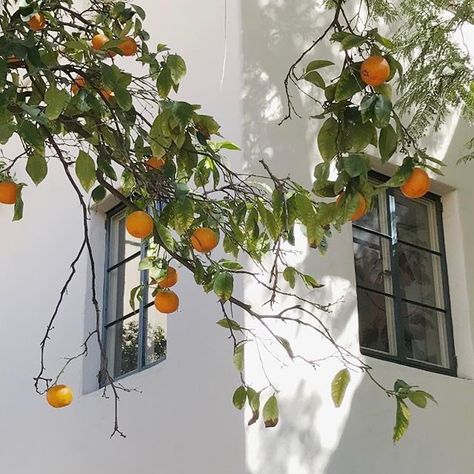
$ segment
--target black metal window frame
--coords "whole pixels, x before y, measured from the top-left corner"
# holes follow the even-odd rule
[[[356,220],[353,224],[353,228],[376,236],[389,242],[393,295],[385,292],[357,284],[357,289],[368,291],[381,296],[393,298],[394,306],[394,315],[396,346],[397,350],[395,355],[361,346],[360,351],[364,355],[383,360],[428,371],[451,376],[457,376],[457,360],[455,352],[447,264],[443,220],[443,208],[440,196],[430,192],[424,197],[434,203],[436,214],[437,234],[439,245],[438,251],[433,250],[398,238],[396,211],[395,188],[386,188],[385,193],[385,200],[389,234],[381,232],[359,225]],[[445,314],[446,322],[446,340],[448,352],[449,367],[444,367],[426,362],[414,360],[406,357],[403,342],[403,323],[400,316],[400,308],[403,303],[412,304]],[[409,246],[436,255],[440,258],[442,284],[445,307],[441,308],[424,304],[401,296],[400,276],[398,259],[399,253],[399,244]],[[371,171],[370,179],[378,183],[387,181],[389,177]]]
[[[109,315],[110,273],[128,262],[140,257],[140,260],[147,256],[148,245],[146,240],[141,242],[140,250],[118,262],[110,266],[110,259],[112,248],[112,234],[111,230],[112,219],[127,208],[122,204],[119,204],[108,211],[106,215],[106,231],[104,281],[102,321],[102,342],[106,355],[109,348],[109,344],[107,340],[107,333],[110,328],[134,316],[139,315],[138,350],[138,355],[137,368],[114,378],[118,380],[133,374],[137,373],[154,366],[162,362],[166,359],[166,354],[153,362],[146,362],[146,345],[148,314],[148,309],[153,306],[154,302],[148,302],[149,278],[149,272],[146,270],[140,270],[140,283],[143,287],[142,297],[139,303],[138,309],[114,320],[110,320]],[[104,381],[100,379],[100,386],[104,386]],[[159,203],[156,208],[161,211],[161,206]]]

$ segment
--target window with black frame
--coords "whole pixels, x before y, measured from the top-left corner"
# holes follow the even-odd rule
[[[448,374],[455,374],[455,358],[450,309],[448,283],[442,223],[442,207],[439,197],[430,194],[420,199],[407,199],[399,190],[382,188],[374,199],[374,206],[371,212],[353,224],[353,236],[358,301],[360,345],[362,353],[404,364]]]
[[[104,339],[107,356],[108,369],[113,376],[117,378],[157,363],[165,359],[167,346],[166,331],[166,316],[151,308],[153,304],[152,291],[149,287],[148,271],[139,271],[139,261],[147,255],[148,244],[132,237],[125,230],[126,211],[122,205],[107,213],[107,243],[104,295]]]

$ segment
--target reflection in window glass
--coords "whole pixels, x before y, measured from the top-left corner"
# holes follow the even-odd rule
[[[439,207],[433,198],[407,199],[397,190],[379,188],[375,201],[374,209],[366,216],[353,224],[353,241],[358,303],[360,345],[364,352],[370,355],[424,368],[451,373],[456,369],[448,299],[446,267],[440,221],[441,215]]]
[[[140,272],[138,268],[141,258],[146,255],[146,244],[129,236],[125,228],[126,213],[121,209],[115,212],[111,212],[108,218],[107,233],[107,253],[108,259],[105,280],[106,307],[104,312],[105,338],[108,368],[113,377],[119,377],[131,372],[143,369],[148,365],[164,360],[166,356],[166,320],[164,316],[156,312],[153,305],[148,303],[151,292],[148,283],[148,273],[144,271]],[[130,300],[131,289],[137,288],[138,299]]]

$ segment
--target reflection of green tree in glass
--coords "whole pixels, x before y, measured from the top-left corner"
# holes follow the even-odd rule
[[[123,326],[121,353],[121,375],[137,369],[139,344],[138,345],[139,331],[139,325],[137,321],[131,321]],[[166,356],[167,342],[164,330],[160,327],[154,327],[148,323],[147,359],[147,363],[151,363],[160,359]]]

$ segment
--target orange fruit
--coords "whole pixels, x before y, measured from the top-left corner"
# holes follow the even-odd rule
[[[178,274],[175,268],[170,266],[167,271],[166,275],[161,279],[158,282],[158,284],[159,288],[164,289],[169,288],[175,285],[178,281]]]
[[[362,218],[366,213],[367,209],[367,204],[365,198],[359,193],[357,193],[359,198],[359,204],[357,208],[351,217],[351,221],[353,222],[358,220]],[[338,205],[342,199],[345,193],[341,193],[338,197],[336,201]]]
[[[98,34],[94,35],[91,41],[92,47],[96,51],[101,49],[108,41],[109,43],[109,38],[103,34]]]
[[[81,89],[85,87],[86,83],[86,82],[85,78],[81,76],[77,76],[74,80],[73,84],[71,86],[71,91],[73,95],[76,95],[80,90]]]
[[[162,169],[165,164],[165,160],[162,158],[154,157],[150,157],[146,162],[147,166],[154,169]]]
[[[96,51],[100,51],[103,47],[105,44],[109,42],[109,38],[103,34],[95,34],[91,41],[92,48]],[[117,54],[115,52],[110,50],[106,52],[109,57],[113,57]]]
[[[210,252],[217,246],[218,242],[218,237],[216,233],[212,229],[205,227],[201,227],[194,231],[191,237],[191,243],[193,247],[197,252],[206,253]]]
[[[126,219],[126,228],[129,234],[137,238],[144,239],[148,237],[152,234],[154,227],[154,223],[152,217],[144,211],[135,211],[128,215]]]
[[[167,314],[175,312],[179,306],[179,297],[173,291],[167,290],[159,291],[156,295],[154,303],[157,310],[162,313]]]
[[[389,64],[387,60],[381,56],[370,56],[362,63],[360,71],[361,78],[364,83],[371,86],[378,86],[385,82],[390,76],[390,68]]]
[[[73,399],[73,391],[69,386],[65,385],[55,385],[48,389],[46,396],[49,405],[55,408],[62,408],[67,406],[71,404]]]
[[[420,198],[424,196],[429,190],[431,185],[431,181],[427,173],[424,169],[420,168],[414,168],[410,176],[404,184],[400,187],[401,192],[408,198]]]
[[[11,205],[16,203],[18,186],[14,183],[9,181],[0,182],[0,203],[7,204]]]
[[[138,47],[137,43],[136,42],[132,37],[126,35],[118,46],[124,56],[132,56],[136,54]]]
[[[31,30],[35,31],[39,31],[45,28],[46,24],[45,16],[41,13],[35,13],[27,22]]]

